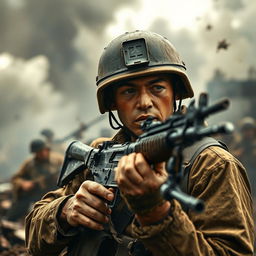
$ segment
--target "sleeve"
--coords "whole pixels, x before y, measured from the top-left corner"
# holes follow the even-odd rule
[[[35,204],[31,212],[27,216],[25,222],[25,229],[26,237],[25,241],[27,249],[31,255],[44,256],[55,256],[59,254],[72,240],[77,233],[75,229],[68,232],[64,232],[59,225],[57,216],[59,211],[66,200],[76,192],[84,179],[84,173],[76,176],[74,180],[65,187],[48,193],[39,201]]]
[[[77,233],[77,229],[69,230],[68,234],[61,227],[58,222],[58,213],[65,202],[70,196],[74,195],[79,188],[83,181],[87,179],[92,179],[89,171],[85,170],[84,172],[78,175],[65,187],[48,193],[39,201],[35,204],[31,212],[27,216],[25,222],[25,228],[26,236],[25,240],[26,246],[28,250],[31,255],[44,256],[54,256],[59,255],[68,244],[71,243]],[[100,143],[110,139],[102,138],[95,141],[92,146],[96,147]],[[62,163],[63,159],[61,157],[60,162]]]
[[[26,180],[30,180],[30,171],[32,167],[31,165],[32,161],[32,159],[28,159],[22,164],[17,172],[12,178],[11,180],[15,190],[19,189],[22,182],[22,181]]]
[[[152,251],[154,256],[178,256],[182,255],[201,256],[226,256],[230,255],[235,256],[253,256],[253,230],[252,205],[249,186],[246,174],[244,169],[240,163],[228,153],[219,148],[211,147],[199,155],[192,167],[189,180],[189,190],[192,195],[205,201],[205,211],[199,215],[190,211],[187,213],[183,211],[180,205],[177,201],[173,200],[169,216],[161,223],[143,227],[134,222],[132,227],[135,237],[141,239],[145,246]]]

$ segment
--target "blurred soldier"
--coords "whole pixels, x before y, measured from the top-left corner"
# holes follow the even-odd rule
[[[50,147],[53,150],[51,151],[57,152],[61,154],[64,154],[65,150],[65,145],[60,141],[54,139],[54,133],[51,129],[47,128],[46,128],[41,131],[41,135],[43,135],[44,136],[47,143]]]
[[[40,139],[36,139],[31,141],[30,147],[30,151],[33,155],[32,157],[26,160],[21,166],[17,173],[12,177],[13,190],[14,190],[12,206],[10,210],[7,215],[7,219],[12,221],[16,221],[23,218],[26,214],[31,204],[40,198],[45,193],[50,190],[56,189],[56,183],[57,177],[63,161],[63,157],[59,153],[50,151],[50,148],[46,142]]]
[[[248,176],[251,186],[253,200],[254,210],[254,221],[256,224],[256,170],[255,172],[256,164],[256,122],[254,118],[247,116],[249,117],[244,117],[240,122],[240,137],[241,137],[239,141],[235,146],[234,150],[234,154],[242,163],[246,168]],[[255,247],[256,249],[256,244]]]
[[[240,135],[241,137],[238,143],[235,145],[234,154],[242,163],[245,167],[246,167],[250,182],[251,182],[252,192],[254,199],[256,196],[256,174],[255,170],[256,166],[256,124],[255,120],[251,117],[244,117],[240,122]]]

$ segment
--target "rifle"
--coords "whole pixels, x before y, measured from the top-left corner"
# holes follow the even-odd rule
[[[168,200],[175,199],[179,201],[186,207],[199,212],[203,210],[204,205],[201,200],[188,195],[182,192],[179,185],[182,179],[183,171],[182,152],[184,148],[189,146],[207,136],[223,133],[229,133],[233,131],[233,125],[228,122],[211,126],[205,126],[205,118],[220,111],[227,109],[229,105],[229,100],[225,99],[208,107],[208,95],[204,93],[200,95],[198,107],[195,106],[195,100],[191,101],[187,109],[186,113],[176,112],[166,120],[162,122],[154,122],[153,118],[149,118],[143,123],[142,128],[144,132],[135,142],[129,142],[122,144],[116,144],[111,141],[104,142],[100,147],[96,149],[77,141],[72,142],[67,149],[61,173],[58,180],[58,186],[66,185],[74,176],[86,168],[90,169],[95,181],[107,187],[118,188],[114,178],[114,169],[123,155],[127,155],[133,152],[139,152],[143,154],[147,161],[151,164],[167,161],[168,180],[162,185],[160,190],[163,196]],[[115,199],[111,206],[115,207]]]
[[[62,138],[58,139],[57,139],[53,142],[58,143],[62,143],[72,138],[81,139],[82,137],[82,132],[83,132],[88,129],[95,124],[100,121],[103,120],[104,117],[102,116],[98,116],[86,124],[82,122],[81,121],[80,126],[69,134]]]

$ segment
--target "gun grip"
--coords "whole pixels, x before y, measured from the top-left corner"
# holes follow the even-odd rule
[[[120,202],[121,198],[120,192],[118,188],[114,188],[113,194],[114,192],[114,198],[113,200],[108,202],[108,206],[112,209]]]

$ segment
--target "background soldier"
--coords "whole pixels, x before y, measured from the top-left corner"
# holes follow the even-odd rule
[[[121,158],[116,169],[116,179],[124,200],[118,203],[116,213],[105,203],[114,199],[113,191],[93,181],[89,170],[80,173],[64,187],[46,195],[44,199],[35,204],[33,211],[26,217],[26,242],[31,255],[58,255],[67,246],[70,255],[127,255],[152,255],[156,256],[189,255],[193,256],[218,255],[225,256],[229,255],[242,256],[253,254],[253,234],[252,205],[248,180],[243,166],[230,153],[218,146],[211,146],[202,151],[197,157],[191,169],[188,184],[188,191],[192,196],[202,199],[206,204],[205,212],[201,214],[183,210],[179,202],[175,200],[167,201],[161,196],[159,189],[166,179],[167,175],[164,162],[151,167],[141,153],[133,153]],[[104,50],[99,63],[97,82],[97,96],[101,113],[109,112],[110,126],[121,130],[111,139],[115,143],[122,143],[135,140],[142,133],[141,124],[149,117],[162,122],[180,108],[182,99],[193,96],[193,91],[185,71],[185,65],[176,50],[167,39],[155,33],[143,31],[136,31],[121,35],[112,41]],[[124,218],[117,226],[113,225],[114,215],[124,214]],[[116,109],[121,123],[113,126],[114,115],[111,111]],[[129,214],[125,210],[126,204],[130,210]],[[87,227],[82,230],[77,227]]]
[[[251,186],[253,200],[254,208],[254,213],[253,215],[254,219],[254,223],[256,223],[256,120],[251,117],[247,116],[240,120],[239,124],[240,132],[240,138],[234,146],[234,147],[233,151],[235,156],[240,160],[245,167],[247,171],[248,176]],[[256,245],[256,240],[255,243]]]
[[[234,147],[234,154],[245,166],[247,170],[250,177],[250,179],[252,183],[252,188],[256,187],[255,177],[256,171],[255,173],[256,161],[256,124],[255,120],[251,117],[246,117],[241,120],[239,125],[240,129],[240,138],[239,140]]]
[[[41,131],[41,136],[42,134],[45,138],[46,143],[47,143],[53,152],[57,152],[61,154],[64,154],[66,145],[65,147],[64,141],[59,141],[56,139],[55,138],[53,130],[48,128],[46,128]]]
[[[24,218],[31,204],[40,199],[40,197],[50,190],[56,189],[56,185],[57,177],[63,161],[63,156],[55,152],[52,152],[46,142],[40,139],[33,139],[30,144],[30,151],[33,155],[32,157],[26,160],[21,166],[17,173],[12,177],[13,191],[13,195],[12,206],[7,215],[7,219],[11,221],[16,221]]]

